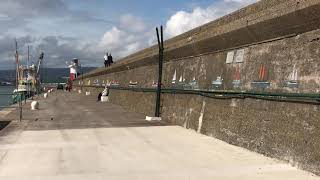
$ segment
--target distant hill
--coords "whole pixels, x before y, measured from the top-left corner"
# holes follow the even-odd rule
[[[60,82],[66,82],[66,78],[64,77],[69,77],[69,69],[67,68],[42,68],[41,70],[40,68],[40,73],[42,81],[43,82],[47,83]],[[15,70],[0,70],[0,82],[15,82]],[[95,69],[97,69],[94,67],[83,67],[82,69],[83,73],[86,73]]]

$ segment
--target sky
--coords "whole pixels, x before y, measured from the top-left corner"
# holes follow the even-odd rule
[[[258,0],[116,0],[118,1],[110,0],[0,0],[0,69],[14,69],[14,39],[17,39],[21,62],[26,64],[27,54],[27,47],[30,45],[31,61],[35,62],[42,50],[45,54],[45,66],[53,68],[62,67],[66,67],[66,61],[70,61],[73,58],[78,58],[83,66],[97,67],[102,66],[103,58],[105,52],[111,52],[116,60],[155,44],[156,40],[155,27],[162,25],[164,26],[164,38],[168,39],[211,21],[257,1]]]

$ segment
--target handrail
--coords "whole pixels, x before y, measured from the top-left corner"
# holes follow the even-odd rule
[[[221,99],[231,99],[236,98],[240,99],[251,98],[267,100],[272,101],[286,102],[301,103],[313,104],[320,105],[320,94],[312,93],[280,93],[266,92],[244,91],[219,90],[192,90],[172,88],[163,88],[161,93],[168,94],[183,94],[198,95],[210,98]],[[110,86],[109,89],[119,90],[123,90],[139,92],[156,92],[156,88],[151,88],[129,87],[114,87]],[[89,87],[104,88],[104,86],[82,86],[85,87]]]

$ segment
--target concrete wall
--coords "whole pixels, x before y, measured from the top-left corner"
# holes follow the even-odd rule
[[[181,76],[183,80],[182,84],[189,84],[195,77],[200,89],[213,90],[250,90],[270,92],[320,93],[320,63],[319,59],[320,53],[319,47],[320,43],[320,30],[315,30],[288,38],[245,47],[240,49],[230,50],[193,57],[189,57],[174,61],[169,61],[164,64],[164,87],[176,87]],[[92,77],[84,77],[84,85],[93,85],[95,81],[100,84],[107,83],[107,81],[117,81],[121,87],[128,87],[130,81],[137,82],[139,87],[152,87],[152,83],[157,80],[157,75],[158,71],[156,65],[151,65],[147,66],[142,66],[122,71],[114,72]],[[244,50],[243,63],[238,63],[234,62],[230,64],[226,63],[227,55],[230,51],[235,53],[240,50]],[[217,80],[218,75],[223,79],[221,87],[212,87],[212,81]],[[263,82],[271,84],[263,89],[254,83]],[[265,69],[264,78],[260,78],[261,66]],[[172,81],[176,71],[176,75],[177,83],[173,85]],[[239,87],[235,87],[234,80],[240,80]],[[291,86],[287,84],[291,81],[296,81],[296,86]],[[81,77],[75,84],[80,83]]]
[[[299,1],[287,0],[269,1],[265,0],[238,11],[232,14],[167,41],[163,74],[164,88],[191,88],[205,90],[260,92],[269,93],[309,93],[320,96],[320,41],[319,18],[320,2],[311,0]],[[260,153],[287,161],[301,168],[320,174],[320,106],[312,104],[281,102],[248,98],[244,99],[215,99],[197,95],[175,94],[163,94],[161,101],[161,116],[167,121]],[[157,61],[156,48],[152,47],[127,57],[108,69],[99,69],[76,80],[73,85],[84,84],[84,91],[91,91],[94,96],[103,89],[92,85],[97,84],[104,84],[111,81],[118,82],[120,87],[128,87],[130,82],[138,82],[138,87],[151,88],[153,83],[157,78]],[[129,110],[139,112],[149,115],[154,115],[155,93],[111,89],[110,94],[111,102],[122,105]],[[174,75],[176,73],[176,82],[172,84]],[[231,64],[226,60],[232,60]],[[178,82],[181,76],[182,82]],[[196,83],[198,87],[192,86]]]

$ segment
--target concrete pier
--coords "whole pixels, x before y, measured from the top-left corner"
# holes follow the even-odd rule
[[[14,121],[0,132],[0,180],[47,180],[122,179],[142,179],[153,180],[160,179],[191,180],[205,179],[234,180],[238,179],[255,180],[261,179],[280,180],[286,179],[295,180],[315,180],[320,178],[310,173],[298,169],[278,160],[272,159],[236,146],[231,145],[211,137],[205,136],[178,126],[172,126],[164,122],[149,122],[144,120],[146,116],[136,113],[128,112],[119,106],[108,103],[97,103],[95,97],[61,92],[54,92],[46,99],[37,99],[41,105],[39,111],[24,110],[24,119],[22,123]],[[5,116],[4,120],[16,119],[16,114],[13,112]]]

